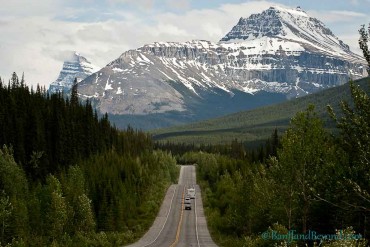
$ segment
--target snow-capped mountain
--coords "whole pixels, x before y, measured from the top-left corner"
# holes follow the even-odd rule
[[[306,50],[317,50],[325,54],[336,56],[344,56],[350,59],[357,56],[351,52],[350,53],[349,47],[340,40],[320,21],[307,15],[308,14],[299,7],[295,9],[287,9],[279,7],[272,7],[260,14],[254,14],[247,18],[240,18],[238,23],[225,37],[221,39],[221,42],[242,42],[250,40],[258,40],[263,37],[267,37],[281,39],[300,44],[292,49],[296,51],[302,51],[302,48],[306,48]]]
[[[80,97],[91,99],[102,113],[144,115],[153,113],[184,112],[199,114],[204,104],[209,104],[209,98],[215,99],[216,105],[232,111],[235,106],[233,102],[235,95],[245,95],[245,100],[238,101],[238,106],[246,108],[271,103],[268,101],[255,105],[253,101],[258,99],[259,95],[265,93],[279,94],[285,97],[297,97],[330,87],[343,84],[351,78],[355,79],[365,76],[364,59],[351,52],[348,46],[338,39],[321,21],[308,16],[302,9],[287,9],[279,7],[272,7],[259,14],[252,15],[247,18],[241,18],[228,34],[217,43],[200,40],[182,43],[172,42],[156,42],[124,53],[117,59],[84,80],[79,85]],[[225,113],[214,108],[214,116]]]
[[[68,58],[64,61],[62,70],[61,70],[59,75],[56,81],[52,82],[49,87],[49,92],[54,93],[60,93],[58,92],[68,93],[73,85],[74,80],[76,77],[78,82],[79,82],[100,69],[87,60],[87,59],[76,52],[72,52],[71,54],[68,54]]]

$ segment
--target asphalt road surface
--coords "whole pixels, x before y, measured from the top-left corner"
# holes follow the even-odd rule
[[[194,166],[182,166],[180,172],[179,183],[175,185],[171,185],[167,192],[159,212],[152,226],[146,234],[137,242],[128,247],[214,247],[218,246],[211,239],[204,214],[200,188],[196,183],[195,168]],[[196,192],[196,198],[191,200],[191,210],[185,210],[183,203],[187,188],[195,188]]]

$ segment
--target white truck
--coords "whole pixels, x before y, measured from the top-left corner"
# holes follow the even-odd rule
[[[195,199],[195,188],[189,188],[188,190],[187,188],[187,193],[188,197],[192,198],[190,199]]]

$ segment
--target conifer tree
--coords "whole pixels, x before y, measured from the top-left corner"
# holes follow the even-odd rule
[[[361,50],[362,50],[364,57],[366,60],[368,64],[367,70],[369,77],[370,75],[370,53],[368,45],[370,32],[370,23],[367,32],[364,25],[363,24],[359,31],[360,35],[359,44]]]
[[[18,88],[19,86],[19,79],[16,73],[14,72],[13,72],[10,83],[13,89],[14,88]]]
[[[21,80],[20,85],[22,88],[26,86],[25,85],[24,73],[22,73],[22,77]]]
[[[78,104],[78,85],[77,78],[75,78],[73,84],[71,91],[71,97],[70,102],[72,106],[77,106]]]

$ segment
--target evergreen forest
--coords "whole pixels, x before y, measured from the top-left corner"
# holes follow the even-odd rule
[[[132,242],[142,235],[151,225],[159,209],[165,192],[170,184],[176,182],[179,170],[174,159],[169,153],[154,149],[151,138],[148,134],[128,128],[122,131],[115,128],[109,121],[107,115],[100,117],[92,108],[89,102],[82,103],[78,101],[76,87],[69,98],[59,94],[50,95],[42,88],[31,89],[26,86],[23,76],[19,78],[14,72],[11,79],[7,84],[0,80],[0,246],[118,246]]]

